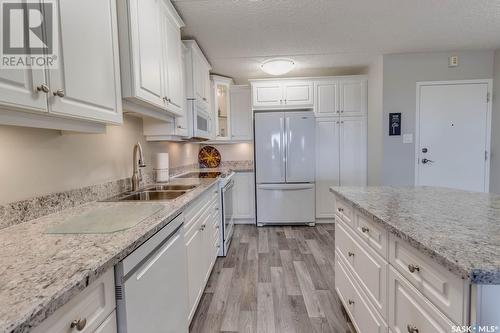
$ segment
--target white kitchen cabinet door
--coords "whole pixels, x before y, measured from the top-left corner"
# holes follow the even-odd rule
[[[251,92],[250,87],[245,85],[246,86],[231,86],[230,93],[231,127],[230,125],[231,135],[231,140],[235,141],[244,140],[248,141],[253,139],[252,126]]]
[[[95,333],[116,333],[117,331],[117,326],[116,311],[113,311],[105,320],[94,332]]]
[[[236,219],[255,219],[255,189],[254,176],[253,172],[236,172],[234,177],[235,183],[233,193],[233,202],[234,206],[233,209],[233,217]]]
[[[173,19],[170,12],[170,9],[166,7],[166,2],[161,2],[161,17],[163,29],[163,50],[165,54],[164,61],[163,81],[164,83],[164,95],[167,107],[169,111],[177,115],[181,116],[183,112],[182,108],[184,97],[184,91],[182,57],[180,27]]]
[[[309,81],[283,81],[283,97],[284,103],[287,107],[294,106],[302,106],[306,107],[309,106],[313,106],[314,101],[313,96],[313,83]]]
[[[320,82],[316,83],[315,87],[316,99],[316,107],[315,111],[318,116],[331,115],[335,115],[339,113],[339,83],[336,81],[332,81],[330,82]]]
[[[128,0],[128,7],[121,11],[121,16],[130,15],[128,26],[122,26],[120,31],[130,31],[130,36],[126,36],[121,39],[121,43],[127,37],[126,41],[130,43],[129,49],[122,49],[120,53],[122,57],[121,62],[123,67],[128,66],[132,66],[132,72],[128,75],[122,72],[122,76],[130,81],[124,84],[124,97],[138,100],[159,108],[164,108],[164,88],[162,84],[162,71],[164,70],[161,37],[160,16],[159,12],[160,8],[159,0]]]
[[[346,116],[362,116],[366,115],[367,105],[367,81],[363,79],[359,80],[348,80],[340,81],[340,89],[341,103],[340,111],[341,115]]]
[[[272,107],[279,106],[283,104],[283,87],[281,82],[267,81],[261,82],[256,82],[252,84],[253,106],[256,107]]]
[[[367,165],[366,148],[367,144],[366,139],[366,117],[345,117],[340,119],[340,186],[366,186],[366,181]]]
[[[340,124],[338,118],[318,118],[316,121],[316,218],[335,218],[335,212],[334,197],[329,188],[332,186],[340,186],[339,136]]]
[[[118,51],[118,42],[116,0],[88,0],[84,1],[72,0],[58,0],[59,14],[59,69],[49,69],[49,112],[60,115],[93,121],[118,124],[122,122],[120,83]]]
[[[207,111],[208,109],[209,102],[210,82],[210,73],[209,75],[210,68],[206,64],[205,60],[200,52],[194,52],[193,62],[194,76],[194,84],[196,99],[206,106]]]
[[[188,285],[188,303],[189,319],[191,319],[194,315],[199,298],[201,297],[204,274],[205,263],[203,235],[201,229],[201,223],[197,222],[195,227],[196,231],[192,234],[191,234],[189,239],[186,239],[187,267]]]
[[[37,91],[37,87],[41,87],[43,84],[47,84],[43,69],[32,70],[30,69],[2,69],[0,72],[0,106],[11,109],[17,109],[41,112],[47,112],[47,94],[42,91]]]

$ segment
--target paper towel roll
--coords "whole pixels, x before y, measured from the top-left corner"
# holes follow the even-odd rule
[[[155,160],[154,162],[153,169],[158,170],[165,169],[169,169],[169,154],[167,153],[157,153],[155,156]]]

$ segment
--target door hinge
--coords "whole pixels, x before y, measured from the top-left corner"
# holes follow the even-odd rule
[[[488,159],[488,151],[485,151],[485,161],[489,160]]]
[[[488,104],[490,101],[490,92],[487,92],[487,95],[486,100]]]

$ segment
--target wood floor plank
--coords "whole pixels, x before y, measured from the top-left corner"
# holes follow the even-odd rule
[[[201,300],[190,326],[190,332],[200,333],[243,332],[253,333],[270,332],[291,332],[300,333],[323,332],[345,333],[348,326],[335,290],[334,275],[334,225],[320,225],[313,227],[284,226],[259,228],[247,225],[236,225],[234,237],[227,257],[217,259]]]
[[[257,300],[257,331],[260,333],[271,333],[275,332],[275,318],[273,301],[272,288],[271,283],[258,283]]]

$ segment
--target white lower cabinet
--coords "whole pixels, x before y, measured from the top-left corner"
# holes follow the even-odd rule
[[[392,267],[389,268],[389,289],[390,301],[389,322],[392,330],[397,333],[402,332],[408,332],[415,333],[420,332],[447,333],[452,332],[453,323],[444,315],[426,298],[421,294],[403,277]]]
[[[80,293],[59,309],[39,325],[31,331],[35,333],[43,333],[47,332],[56,333],[78,332],[87,333],[98,331],[104,325],[100,332],[116,332],[116,318],[113,323],[104,324],[108,320],[113,322],[109,317],[111,313],[114,313],[115,305],[115,292],[114,273],[112,268],[94,282],[87,287]]]
[[[117,330],[116,311],[113,311],[97,329],[94,333],[113,333],[117,332]]]
[[[451,332],[451,325],[468,325],[470,319],[468,315],[470,282],[455,275],[422,254],[405,241],[391,234],[381,226],[343,199],[336,197],[335,203],[336,209],[335,243],[336,263],[335,280],[337,292],[353,322],[358,333],[384,332],[403,333]]]
[[[253,172],[236,172],[234,178],[233,203],[233,216],[236,223],[255,222],[255,189],[254,176]]]
[[[189,205],[185,212],[184,236],[187,255],[188,287],[188,321],[190,322],[195,312],[216,259],[220,245],[220,236],[219,227],[220,223],[219,204],[219,191],[217,185],[211,188],[199,198]]]

